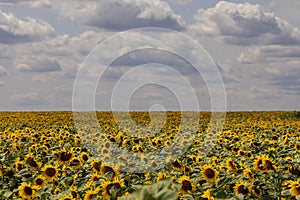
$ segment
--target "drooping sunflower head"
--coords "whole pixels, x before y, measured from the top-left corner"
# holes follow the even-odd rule
[[[212,183],[216,181],[218,176],[218,173],[216,169],[215,169],[210,165],[204,165],[202,168],[201,173],[206,181]]]
[[[266,170],[273,170],[273,171],[277,172],[277,168],[273,162],[269,157],[265,157],[263,160],[263,165]]]
[[[187,193],[195,190],[195,186],[193,182],[190,178],[186,176],[181,176],[183,177],[179,178],[179,183],[180,181],[181,185],[180,191],[184,194],[186,194]]]
[[[252,194],[256,197],[261,197],[262,195],[262,191],[259,186],[251,186],[250,188],[251,194]]]
[[[36,188],[32,186],[31,185],[24,182],[23,182],[19,188],[19,195],[24,199],[28,199],[26,200],[33,199],[34,199],[36,195]]]
[[[251,170],[250,168],[246,168],[243,172],[244,175],[249,181],[254,182],[255,180],[255,176]]]
[[[100,172],[100,161],[95,159],[91,162],[90,166],[91,164],[91,168],[97,172]]]
[[[49,165],[45,165],[42,170],[43,173],[43,177],[46,178],[47,181],[52,181],[57,179],[58,177],[58,168],[57,166]]]
[[[234,187],[234,193],[237,194],[241,194],[246,195],[250,193],[250,191],[247,185],[247,183],[242,181],[243,182],[237,183]]]

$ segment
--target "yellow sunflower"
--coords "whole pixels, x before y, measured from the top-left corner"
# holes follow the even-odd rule
[[[107,164],[103,162],[101,165],[100,170],[100,175],[102,176],[106,174],[107,173],[112,173],[113,177],[117,177],[119,174],[118,170],[111,167]]]
[[[69,163],[75,155],[73,149],[71,148],[68,152],[65,148],[63,149],[62,150],[58,152],[58,161],[62,164]]]
[[[246,195],[250,193],[249,189],[246,182],[242,181],[242,182],[236,184],[233,189],[234,189],[234,193],[237,194],[241,194]]]
[[[171,163],[171,167],[176,170],[181,171],[185,170],[184,169],[184,166],[182,162],[180,160],[176,159],[175,161]]]
[[[258,171],[263,173],[267,171],[267,170],[264,166],[264,160],[265,156],[258,156],[256,160],[255,159],[253,166],[254,164],[254,169]]]
[[[206,198],[208,200],[215,200],[215,199],[211,194],[211,190],[209,189],[207,189],[201,197]]]
[[[40,189],[46,185],[46,179],[42,176],[38,176],[38,177],[34,179],[34,185],[39,189]]]
[[[210,165],[204,165],[202,168],[201,172],[203,176],[206,181],[212,183],[216,181],[218,176],[218,173],[216,169],[215,169]]]
[[[24,182],[23,182],[19,188],[18,191],[19,191],[19,195],[24,199],[31,200],[29,199],[34,199],[36,195],[36,188],[32,186],[31,185]]]
[[[83,162],[87,162],[89,160],[89,156],[86,152],[82,152],[80,156],[80,158],[82,161]]]
[[[24,161],[25,159],[25,163],[32,169],[35,170],[40,168],[42,164],[41,162],[36,161],[34,157],[33,156],[28,154],[27,156],[26,154]]]
[[[249,181],[254,182],[255,181],[255,177],[253,173],[250,168],[246,168],[243,172],[244,175]]]
[[[262,191],[259,186],[251,186],[250,189],[251,193],[255,196],[257,197],[261,197],[262,195]]]
[[[58,199],[60,200],[73,200],[73,198],[71,194],[66,194],[61,198]]]
[[[15,166],[16,172],[18,172],[24,168],[22,160],[21,162],[19,157],[17,157],[15,161]]]
[[[111,182],[110,181],[106,181],[101,185],[102,187],[103,193],[102,193],[104,198],[109,199],[110,199],[110,198],[112,194],[112,190],[117,190],[123,187],[124,187],[124,185],[123,181],[116,178]]]
[[[300,196],[300,183],[297,181],[293,181],[295,182],[291,182],[290,185],[291,186],[290,191],[292,196],[296,197]]]
[[[226,166],[228,171],[233,171],[234,172],[238,170],[238,166],[237,165],[232,159],[233,158],[228,158],[226,161]]]
[[[184,194],[188,193],[190,190],[190,192],[195,190],[195,186],[192,180],[186,176],[181,176],[183,177],[179,178],[179,183],[180,181],[181,185],[180,191]]]
[[[100,172],[100,161],[95,159],[91,162],[90,166],[91,164],[92,169],[96,171],[96,172]]]
[[[43,174],[43,177],[46,178],[47,181],[52,181],[57,179],[58,177],[58,170],[57,166],[49,165],[45,165],[42,170]]]

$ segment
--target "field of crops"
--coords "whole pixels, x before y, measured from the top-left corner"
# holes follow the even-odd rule
[[[125,128],[119,128],[110,112],[97,112],[97,118],[103,130],[103,134],[97,134],[97,129],[86,131],[93,136],[95,145],[99,145],[99,154],[104,155],[101,159],[85,145],[87,142],[77,130],[73,120],[73,112],[1,112],[0,117],[0,199],[133,199],[271,199],[300,199],[300,112],[243,112],[227,113],[226,118],[222,131],[214,132],[210,126],[210,113],[199,113],[199,123],[192,128],[194,137],[190,145],[183,142],[178,146],[185,150],[178,158],[160,161],[145,157],[148,153],[164,148],[168,149],[184,128],[180,126],[181,112],[168,112],[164,126],[156,134],[131,133],[136,132],[129,125]],[[126,158],[122,158],[124,162],[112,166],[105,160],[117,157],[110,149],[111,144],[137,155],[142,159],[148,161],[154,169],[161,165],[161,162],[170,163],[160,169],[141,173],[137,172],[133,173],[126,170]],[[150,123],[150,116],[146,113],[137,112],[131,114],[132,119],[141,126],[151,125],[148,129],[148,133],[155,129],[156,123]],[[203,154],[203,148],[208,142],[217,144],[207,154]]]

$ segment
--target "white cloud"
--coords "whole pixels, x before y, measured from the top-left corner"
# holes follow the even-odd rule
[[[52,8],[52,5],[50,1],[46,0],[37,0],[39,1],[35,1],[31,4],[29,5],[33,8]]]
[[[21,61],[21,63],[16,66],[16,69],[21,72],[48,72],[61,71],[61,67],[59,63],[56,59],[42,58],[30,57],[32,58],[27,58]]]
[[[214,8],[210,8],[206,10],[202,9],[199,9],[194,17],[196,23],[190,26],[190,31],[197,36],[205,35],[216,36],[220,36],[226,43],[235,45],[266,44],[293,45],[300,44],[300,31],[291,25],[286,21],[274,15],[274,13],[262,11],[262,8],[257,4],[254,5],[249,3],[235,3],[219,1]]]
[[[183,19],[180,15],[174,13],[169,4],[163,1],[159,0],[123,0],[119,1],[115,0],[103,0],[99,1],[91,1],[88,3],[80,1],[72,1],[72,7],[70,7],[70,1],[60,1],[55,5],[57,9],[61,11],[61,14],[66,16],[85,25],[93,26],[113,30],[125,30],[133,28],[150,26],[170,28],[177,30],[183,30],[185,27],[185,23]]]
[[[1,81],[0,82],[0,87],[5,87],[5,82]]]
[[[29,42],[32,42],[42,40],[50,37],[51,36],[55,35],[55,31],[53,27],[48,23],[42,20],[36,19],[29,17],[25,19],[20,19],[15,16],[11,13],[7,13],[3,12],[0,8],[0,43],[9,44]]]
[[[7,76],[8,74],[7,70],[2,66],[0,64],[0,76]]]
[[[21,93],[19,94],[15,94],[11,96],[11,99],[19,106],[25,106],[23,107],[32,106],[37,106],[42,104],[46,101],[36,93]]]

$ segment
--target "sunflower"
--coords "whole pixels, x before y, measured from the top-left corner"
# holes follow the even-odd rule
[[[111,167],[105,163],[104,162],[101,164],[100,171],[101,176],[105,175],[107,173],[111,173],[113,176],[114,177],[118,176],[119,174],[118,170]]]
[[[181,185],[180,191],[184,194],[188,193],[190,190],[190,192],[195,190],[195,186],[193,182],[187,177],[185,176],[181,176],[183,177],[179,178],[179,183],[180,181]]]
[[[233,172],[237,171],[238,168],[236,163],[233,163],[235,162],[231,159],[233,158],[228,158],[226,161],[226,166],[228,171],[233,171]]]
[[[210,165],[205,165],[202,167],[202,171],[201,172],[203,176],[206,181],[212,183],[216,181],[218,176],[218,172]]]
[[[100,161],[99,161],[95,159],[91,162],[91,165],[92,169],[96,171],[96,172],[100,172]]]
[[[71,186],[70,188],[70,192],[73,198],[75,199],[79,199],[79,195],[77,189],[75,187]]]
[[[111,182],[110,181],[106,181],[101,185],[102,187],[103,193],[102,193],[104,198],[109,199],[110,199],[113,190],[117,190],[123,187],[124,187],[124,185],[123,181],[116,178]]]
[[[298,152],[300,152],[300,144],[295,144],[295,150]]]
[[[261,197],[262,195],[262,191],[259,186],[251,186],[250,189],[251,193],[255,196],[257,197]]]
[[[38,176],[38,177],[34,179],[34,185],[39,189],[40,189],[46,185],[46,179],[42,176]]]
[[[71,159],[73,160],[70,161],[70,166],[74,168],[79,168],[81,165],[81,160],[79,158],[75,157]]]
[[[241,182],[236,184],[233,189],[234,189],[234,193],[237,194],[241,194],[245,195],[249,194],[249,191],[250,193],[248,186],[247,188],[247,183],[243,181]]]
[[[43,174],[43,178],[44,176],[47,180],[48,181],[52,181],[57,179],[58,175],[58,170],[57,166],[49,165],[45,165],[42,170]]]
[[[24,199],[34,199],[36,195],[36,188],[32,186],[31,185],[24,182],[23,182],[19,188],[19,195]]]
[[[42,164],[41,162],[36,161],[34,157],[31,155],[27,154],[25,157],[25,159],[24,159],[26,164],[32,169],[35,170],[40,168]]]
[[[83,199],[86,200],[90,200],[94,198],[96,194],[97,193],[93,190],[87,190],[85,194]]]
[[[290,191],[292,196],[296,197],[300,196],[300,183],[297,181],[293,181],[295,182],[291,182],[290,187],[291,185]]]
[[[70,149],[68,152],[65,148],[63,149],[62,150],[58,152],[58,161],[62,164],[69,163],[75,155],[73,149]]]
[[[58,199],[60,200],[72,200],[73,198],[71,194],[66,194],[61,198]]]
[[[263,173],[267,171],[267,170],[264,166],[264,161],[263,163],[265,156],[258,156],[256,160],[255,159],[253,166],[254,164],[254,169],[258,171]]]
[[[80,156],[80,158],[82,161],[83,162],[87,162],[89,160],[89,156],[86,152],[82,152]]]
[[[99,175],[94,173],[94,174],[91,175],[90,180],[86,183],[86,187],[87,185],[88,187],[94,184],[94,182],[99,181],[100,180],[100,176]]]
[[[209,189],[207,189],[201,197],[206,198],[208,200],[215,200],[215,199],[211,194],[211,190]]]
[[[277,168],[271,159],[267,157],[265,157],[265,159],[263,161],[264,168],[266,168],[266,170],[274,170],[272,171],[277,172]]]
[[[184,167],[183,163],[179,160],[177,159],[175,159],[175,161],[171,163],[171,167],[174,169],[175,169],[179,171],[183,171]]]
[[[24,168],[22,160],[21,162],[19,157],[17,157],[15,163],[15,168],[16,172],[18,172]]]
[[[244,175],[249,181],[254,182],[255,180],[254,174],[252,172],[250,168],[246,168],[243,172]]]
[[[159,172],[157,179],[157,181],[161,180],[166,179],[169,177],[166,173],[162,172]]]

